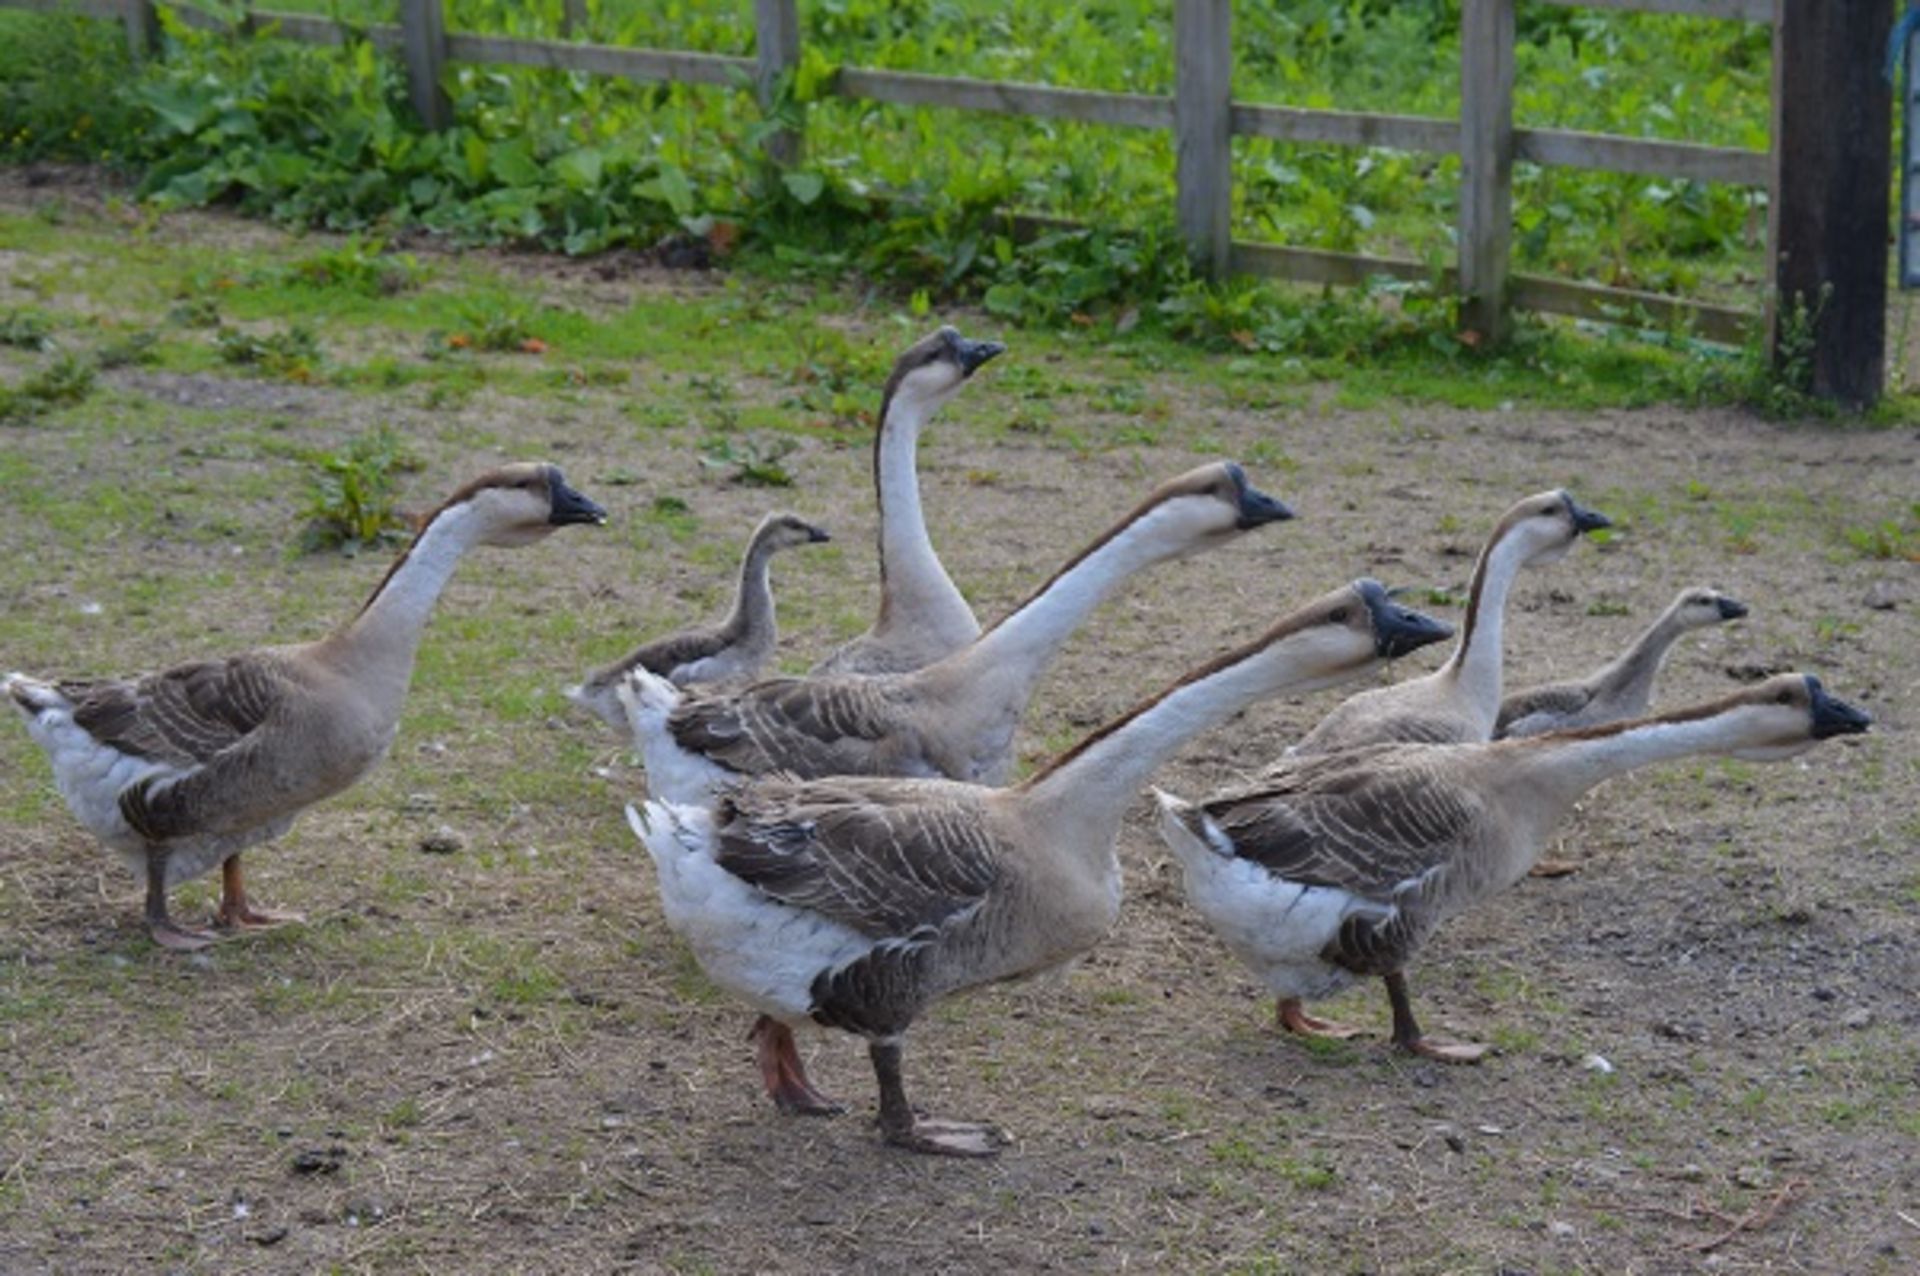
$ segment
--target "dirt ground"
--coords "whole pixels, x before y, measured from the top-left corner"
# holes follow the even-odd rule
[[[781,1118],[757,1091],[743,1010],[710,987],[662,921],[650,867],[619,814],[645,781],[604,727],[566,711],[556,689],[641,636],[721,606],[737,539],[774,502],[830,524],[837,545],[779,561],[783,663],[802,667],[871,607],[873,510],[864,445],[810,437],[787,460],[797,486],[773,493],[721,482],[682,430],[634,429],[628,400],[678,373],[541,401],[486,389],[449,414],[420,397],[147,369],[110,372],[99,402],[0,433],[0,491],[14,510],[0,574],[0,667],[111,673],[322,631],[370,590],[383,562],[287,552],[299,480],[285,453],[390,420],[425,460],[407,490],[422,505],[504,454],[557,459],[616,523],[468,563],[439,606],[399,742],[382,771],[249,858],[258,894],[310,923],[183,960],[152,948],[138,926],[138,890],[65,813],[24,730],[0,725],[0,1272],[591,1271],[1904,1272],[1920,1267],[1920,688],[1920,566],[1864,551],[1854,532],[1915,517],[1920,435],[1766,423],[1735,411],[1473,412],[1414,405],[1342,408],[1333,387],[1252,397],[1209,373],[1018,338],[929,434],[921,471],[934,542],[983,617],[997,615],[1157,481],[1212,456],[1234,456],[1301,517],[1140,579],[1072,641],[1029,714],[1022,755],[1037,760],[1305,598],[1362,573],[1457,598],[1483,531],[1518,496],[1559,484],[1620,522],[1620,534],[1522,578],[1507,633],[1510,686],[1577,672],[1610,656],[1685,584],[1713,584],[1752,604],[1751,618],[1682,641],[1664,674],[1662,701],[1704,699],[1764,670],[1805,669],[1876,716],[1876,730],[1776,765],[1701,762],[1644,772],[1596,791],[1562,832],[1579,874],[1530,882],[1445,928],[1410,977],[1427,1027],[1498,1044],[1485,1064],[1455,1069],[1388,1053],[1385,998],[1371,985],[1325,1007],[1375,1035],[1323,1049],[1277,1035],[1268,1000],[1183,903],[1178,873],[1137,802],[1119,846],[1128,895],[1118,930],[1063,979],[982,993],[943,1007],[908,1039],[908,1085],[930,1111],[1003,1122],[1015,1142],[985,1164],[920,1159],[877,1144],[865,1050],[841,1035],[805,1042],[817,1081],[853,1106],[838,1120]],[[1188,749],[1156,782],[1191,797],[1273,757],[1337,697],[1260,705]],[[497,268],[588,312],[670,292],[696,304],[722,280],[642,271],[613,282],[516,258]],[[731,357],[720,333],[708,370],[746,400],[778,399],[762,369]],[[1021,365],[1063,380],[1047,429],[1024,429]],[[233,222],[172,217],[158,234],[185,253],[215,251]],[[918,331],[852,305],[837,322],[858,339],[900,348]],[[690,507],[692,531],[648,514],[667,495]],[[464,849],[429,856],[420,841],[444,823]],[[205,915],[205,885],[181,893],[180,915]]]

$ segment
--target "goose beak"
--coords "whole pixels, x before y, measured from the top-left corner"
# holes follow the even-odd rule
[[[832,541],[832,536],[827,530],[816,525],[808,524],[808,543],[826,543]]]
[[[959,337],[956,332],[952,342],[955,356],[964,377],[970,377],[978,368],[1004,352],[1007,347],[1002,343],[994,341],[973,341]]]
[[[1584,534],[1613,526],[1611,520],[1602,513],[1582,507],[1569,495],[1565,495],[1569,515],[1572,520],[1576,535]]]
[[[607,513],[600,505],[568,485],[557,467],[549,467],[550,510],[549,523],[556,526],[581,523],[604,524],[607,520]]]
[[[1745,617],[1750,613],[1747,605],[1737,600],[1723,596],[1715,600],[1720,618],[1724,621],[1729,621]]]
[[[1813,721],[1812,738],[1816,740],[1842,735],[1866,733],[1873,719],[1867,713],[1837,698],[1827,695],[1818,679],[1810,675],[1806,679],[1810,695]]]
[[[1253,487],[1248,480],[1243,469],[1237,463],[1227,462],[1227,469],[1239,493],[1239,516],[1235,528],[1243,531],[1271,522],[1290,520],[1295,516],[1293,511],[1281,501]]]
[[[1451,625],[1413,609],[1401,606],[1392,601],[1389,591],[1377,581],[1362,579],[1355,587],[1370,610],[1378,657],[1392,659],[1451,637],[1454,631]]]

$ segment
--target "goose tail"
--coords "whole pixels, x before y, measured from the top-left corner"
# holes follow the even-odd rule
[[[19,672],[7,673],[1,685],[19,709],[31,719],[48,710],[70,708],[69,700],[54,686]]]

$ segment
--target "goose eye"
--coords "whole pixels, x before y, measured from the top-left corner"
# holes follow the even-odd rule
[[[1343,624],[1348,621],[1350,613],[1348,607],[1340,607],[1333,610],[1329,615],[1329,622],[1335,624]]]
[[[1783,705],[1787,705],[1793,702],[1793,693],[1789,690],[1778,694],[1776,698],[1776,703]]]

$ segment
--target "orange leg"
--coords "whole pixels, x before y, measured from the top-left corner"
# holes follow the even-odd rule
[[[305,917],[294,913],[283,913],[254,908],[248,901],[244,886],[239,852],[226,859],[222,866],[222,897],[215,916],[215,924],[224,929],[270,928],[289,923],[303,922]]]
[[[756,1060],[767,1092],[781,1112],[797,1115],[829,1116],[845,1113],[845,1106],[816,1090],[807,1078],[792,1030],[787,1025],[762,1014],[748,1035],[755,1047]]]
[[[1281,1030],[1299,1035],[1335,1039],[1346,1039],[1358,1035],[1360,1030],[1354,1027],[1320,1019],[1306,1014],[1301,998],[1281,998],[1276,1001],[1276,1021]]]

